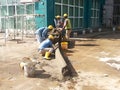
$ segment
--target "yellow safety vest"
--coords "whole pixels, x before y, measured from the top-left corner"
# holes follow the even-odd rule
[[[65,27],[66,30],[68,30],[72,28],[71,25],[70,19],[66,18],[68,19],[64,20],[68,22],[66,26]]]

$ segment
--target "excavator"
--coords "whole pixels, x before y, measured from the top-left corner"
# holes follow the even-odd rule
[[[69,79],[73,77],[77,76],[77,73],[70,61],[69,59],[62,48],[61,43],[62,42],[68,42],[69,45],[70,43],[70,41],[67,41],[64,36],[65,35],[62,35],[61,31],[58,31],[60,30],[56,28],[53,33],[52,35],[55,37],[55,41],[54,44],[57,43],[58,43],[58,47],[55,52],[55,57],[56,55],[55,59],[55,63],[57,63],[58,72],[57,70],[58,74],[58,75],[57,79],[58,78],[61,80]]]
[[[62,48],[61,43],[62,42],[64,41],[67,42],[64,38],[60,30],[59,32],[59,29],[53,29],[55,30],[51,33],[49,34],[52,34],[55,38],[54,42],[52,43],[54,44],[58,43],[58,49],[57,47],[54,53],[55,54],[55,58],[51,60],[40,60],[36,62],[37,61],[33,61],[29,63],[26,63],[22,62],[21,61],[20,66],[22,69],[23,71],[24,69],[24,75],[28,77],[32,77],[31,76],[33,77],[35,73],[35,67],[38,63],[42,69],[48,74],[52,77],[50,78],[56,79],[61,81],[62,80],[67,80],[77,76],[77,73],[70,61],[69,59]]]

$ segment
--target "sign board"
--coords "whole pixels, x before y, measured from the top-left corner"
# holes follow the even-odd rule
[[[28,3],[37,2],[41,0],[20,0],[21,3]]]

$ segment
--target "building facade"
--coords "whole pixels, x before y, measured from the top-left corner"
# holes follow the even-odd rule
[[[35,25],[35,21],[34,12],[35,12],[34,5],[36,4],[32,3],[28,3],[24,4],[20,3],[20,0],[0,0],[0,29],[1,31],[6,29],[15,30],[19,30],[23,29],[30,30],[34,29]]]
[[[72,23],[72,27],[75,29],[80,28],[99,27],[101,25],[102,21],[101,19],[102,19],[101,13],[103,12],[101,11],[104,4],[104,0],[56,0],[55,5],[55,15],[60,14],[61,16],[65,13],[68,13],[69,17],[70,18]]]
[[[105,3],[103,7],[103,26],[109,27],[113,27],[118,26],[120,25],[120,0],[105,0]]]
[[[42,22],[43,18],[41,17],[39,17],[37,18],[37,23],[39,23],[40,24],[36,25],[41,27],[41,26],[50,24],[54,24],[53,20],[57,14],[58,15],[63,16],[64,13],[67,13],[68,14],[72,24],[73,29],[88,28],[94,28],[99,27],[101,26],[103,21],[102,22],[103,17],[102,12],[103,14],[102,10],[105,3],[105,0],[40,0],[40,2],[36,3],[40,5],[37,6],[36,7],[40,6],[39,7],[39,10],[38,8],[36,9],[35,10],[37,14],[41,14],[41,12],[44,13],[45,17],[46,16],[44,20],[45,22],[42,24],[41,24],[38,22]],[[45,2],[47,4],[47,8],[45,4]],[[44,5],[40,4],[42,3],[44,3]],[[38,20],[38,18],[40,19],[41,18],[41,20]],[[42,10],[42,8],[44,9],[46,10]],[[44,12],[41,11],[46,11]],[[48,20],[45,20],[46,19]]]
[[[56,15],[61,15],[62,17],[64,13],[66,13],[68,14],[72,24],[73,29],[88,28],[92,28],[101,27],[103,23],[103,18],[105,18],[103,14],[103,8],[105,4],[105,0],[40,0],[36,2],[26,3],[21,3],[20,0],[0,0],[0,30],[10,29],[19,30],[35,30],[40,27],[47,26],[51,24],[54,25],[54,19]]]
[[[112,22],[114,26],[119,26],[120,24],[120,0],[113,0],[113,4],[114,2],[113,7],[113,15]]]

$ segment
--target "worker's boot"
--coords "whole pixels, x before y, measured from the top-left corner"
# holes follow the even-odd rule
[[[44,58],[48,60],[52,59],[49,57],[51,53],[50,52],[46,52],[45,55],[45,57]]]

